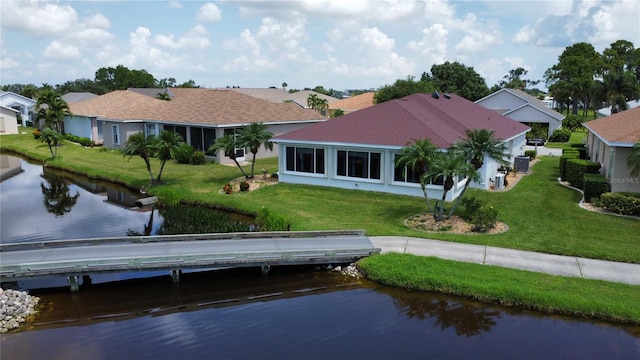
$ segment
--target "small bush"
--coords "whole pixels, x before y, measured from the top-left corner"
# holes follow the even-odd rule
[[[190,164],[191,162],[192,157],[195,151],[195,149],[191,145],[184,143],[180,146],[180,151],[177,152],[175,159],[178,163],[183,164]]]
[[[206,163],[206,158],[204,152],[200,151],[194,151],[191,157],[190,163],[193,165],[202,165]]]
[[[231,194],[233,191],[232,185],[229,183],[228,183],[223,187],[223,191],[227,194]]]
[[[32,133],[34,137],[36,140],[40,138],[41,134],[41,131],[38,129],[34,129]]]
[[[616,213],[624,215],[640,215],[640,193],[614,193],[609,192],[601,194],[600,198],[603,207]]]
[[[566,163],[566,180],[573,186],[582,189],[583,187],[583,178],[584,174],[598,174],[601,166],[599,163],[580,159],[569,159]]]
[[[244,181],[240,182],[239,189],[240,187],[240,191],[244,192],[249,190],[250,186],[250,185],[246,180],[242,180]]]
[[[569,141],[571,135],[571,131],[567,129],[560,128],[555,130],[549,139],[552,142],[560,142],[564,143]]]
[[[462,198],[461,204],[464,208],[464,212],[462,213],[461,217],[467,221],[471,221],[471,216],[475,213],[485,204],[483,201],[472,196]]]
[[[604,193],[610,191],[610,185],[608,180],[605,176],[598,174],[592,174],[588,173],[583,175],[583,186],[584,196],[590,203],[594,199],[598,199]]]
[[[470,222],[474,225],[474,231],[485,232],[490,229],[493,228],[498,220],[498,211],[492,206],[488,205],[484,205],[471,216]]]
[[[263,206],[256,217],[256,225],[260,231],[286,231],[290,230],[290,224],[284,216],[277,214],[268,208]]]
[[[529,157],[530,160],[534,160],[536,158],[537,154],[538,153],[534,150],[526,150],[524,153],[524,155]]]

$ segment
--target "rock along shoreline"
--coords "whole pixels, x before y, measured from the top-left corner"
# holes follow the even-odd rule
[[[25,292],[16,290],[5,290],[0,288],[0,333],[5,333],[18,327],[27,320],[27,318],[37,312],[36,308],[40,300],[38,297],[32,296]]]

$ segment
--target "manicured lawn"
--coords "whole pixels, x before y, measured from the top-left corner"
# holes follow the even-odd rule
[[[465,263],[428,257],[391,253],[369,257],[359,261],[358,265],[366,272],[368,278],[386,285],[421,291],[430,291],[467,297],[482,301],[552,313],[559,313],[583,317],[592,317],[614,321],[640,323],[640,295],[637,286],[570,277],[564,277],[476,264]]]
[[[501,220],[508,224],[510,231],[497,235],[461,235],[421,232],[407,228],[402,222],[408,217],[425,211],[426,207],[423,198],[351,190],[287,184],[280,184],[264,187],[249,193],[222,194],[220,191],[226,182],[241,175],[237,167],[212,164],[197,166],[167,163],[162,177],[164,184],[151,186],[142,159],[135,157],[128,161],[119,152],[96,148],[85,148],[72,144],[65,144],[59,151],[59,159],[49,162],[49,166],[54,166],[103,179],[127,184],[134,188],[144,185],[149,193],[157,195],[165,202],[182,201],[230,208],[255,214],[263,205],[288,218],[295,230],[365,229],[369,235],[401,235],[445,240],[618,261],[640,263],[640,220],[592,213],[582,209],[577,204],[580,194],[557,183],[557,157],[544,158],[532,167],[533,174],[526,176],[510,191],[497,193],[470,189],[465,196],[475,196],[488,202],[499,210]],[[3,135],[0,139],[0,149],[11,149],[38,159],[47,159],[50,151],[28,135]],[[277,158],[258,160],[256,167],[257,177],[262,176],[260,169],[264,168],[272,172],[277,170]],[[159,162],[154,159],[151,166],[155,174],[159,168]]]

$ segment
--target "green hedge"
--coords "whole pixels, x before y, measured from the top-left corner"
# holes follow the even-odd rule
[[[570,152],[568,153],[564,153],[560,156],[559,165],[559,174],[562,181],[566,181],[567,180],[566,173],[566,162],[571,159],[578,159],[578,153]]]
[[[583,175],[583,188],[585,200],[589,202],[594,198],[600,198],[601,194],[605,193],[610,191],[610,185],[608,180],[605,176],[598,174],[594,174],[588,173]]]
[[[538,153],[534,150],[526,150],[524,153],[524,155],[529,157],[530,160],[534,160],[536,158],[537,154]]]
[[[582,190],[583,186],[583,176],[588,173],[593,174],[598,174],[601,166],[599,163],[585,160],[581,159],[570,159],[565,163],[566,180],[573,186]]]
[[[626,215],[640,215],[640,193],[628,193],[624,192],[616,193],[606,192],[601,195],[600,198],[603,207],[616,213]]]
[[[568,142],[571,136],[571,131],[564,129],[560,128],[555,130],[549,139],[549,141],[554,142],[562,142],[560,143]]]

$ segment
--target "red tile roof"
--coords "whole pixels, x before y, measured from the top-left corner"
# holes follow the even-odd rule
[[[583,125],[606,141],[614,143],[635,143],[640,141],[640,107],[634,108],[619,112],[610,116],[594,120],[585,123]]]
[[[456,141],[466,137],[465,131],[484,128],[494,131],[497,138],[508,139],[527,131],[529,127],[489,109],[483,107],[454,94],[449,95],[449,100],[442,93],[437,100],[430,94],[414,94],[403,98],[389,101],[367,108],[321,123],[316,124],[278,136],[274,140],[282,140],[325,143],[329,142],[376,145],[381,146],[403,146],[415,139],[430,139],[437,147],[448,148]]]

